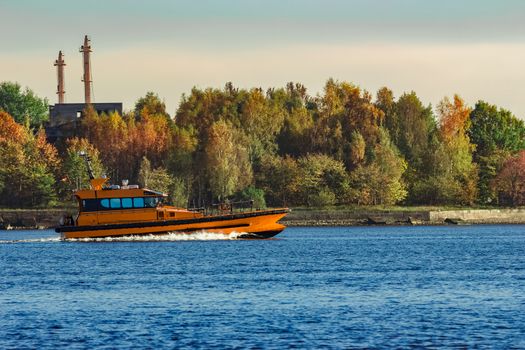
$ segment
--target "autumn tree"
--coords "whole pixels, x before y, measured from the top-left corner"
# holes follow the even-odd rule
[[[442,204],[471,204],[476,200],[477,190],[476,186],[478,177],[477,167],[473,160],[472,156],[475,146],[471,144],[466,132],[469,127],[469,118],[470,110],[459,96],[455,95],[452,101],[445,97],[438,106],[440,143],[433,155],[434,170],[432,174],[421,185],[424,192],[433,193],[427,200]]]
[[[133,158],[137,156],[134,149],[131,144],[132,139],[129,136],[129,131],[125,122],[121,116],[116,112],[107,114],[103,113],[99,115],[89,105],[84,114],[82,122],[82,128],[84,132],[84,136],[100,153],[100,159],[107,169],[109,177],[116,181],[120,181],[122,178],[127,179],[134,174],[129,173],[132,168],[139,168],[133,164],[126,164],[127,158],[125,154],[132,151]],[[142,154],[137,155],[142,157]]]
[[[275,153],[277,149],[276,138],[282,127],[285,115],[284,111],[279,105],[274,103],[263,94],[262,89],[251,89],[240,102],[239,125],[247,139],[247,145],[250,157],[252,163],[258,162],[264,153]]]
[[[525,205],[525,150],[522,150],[515,156],[509,158],[504,162],[500,172],[497,175],[493,182],[494,190],[498,195],[499,199],[502,204],[509,204],[513,206]]]
[[[397,109],[396,102],[394,96],[393,91],[386,87],[381,87],[376,94],[376,100],[374,104],[377,108],[384,112],[384,116],[382,126],[386,128],[389,132],[392,139],[397,140],[400,138],[400,132],[399,119],[397,113]]]
[[[312,133],[311,146],[315,152],[329,154],[337,160],[343,161],[348,169],[352,168],[351,148],[352,134],[356,131],[360,133],[366,144],[366,156],[371,156],[374,145],[378,142],[379,134],[379,128],[382,123],[384,113],[371,103],[371,95],[367,92],[354,85],[344,82],[339,82],[329,79],[324,87],[324,94],[318,98],[318,108],[315,119],[315,126]]]
[[[164,102],[160,100],[159,96],[155,93],[150,91],[146,93],[144,97],[139,98],[135,104],[134,113],[136,119],[139,120],[146,116],[154,116],[152,115],[162,116],[167,119],[170,119],[170,117],[166,110],[166,107]]]
[[[236,113],[236,105],[234,102],[239,92],[230,86],[226,94],[219,90],[210,88],[203,90],[194,87],[189,95],[183,94],[180,104],[175,116],[175,122],[178,127],[187,129],[191,128],[195,129],[200,140],[205,139],[212,124],[219,120],[226,114]]]
[[[40,130],[35,136],[28,127],[19,124],[7,113],[0,110],[0,205],[11,207],[31,207],[48,206],[56,204],[56,191],[55,184],[56,180],[53,171],[59,167],[60,162],[55,148],[47,143],[44,132]]]

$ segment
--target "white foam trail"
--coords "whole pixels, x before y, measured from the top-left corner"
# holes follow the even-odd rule
[[[113,242],[152,241],[200,241],[223,240],[234,240],[239,238],[244,232],[234,232],[227,234],[202,231],[188,233],[184,232],[172,232],[165,234],[134,235],[128,236],[121,236],[93,238],[82,238],[66,239],[67,242]]]
[[[54,242],[58,242],[62,241],[61,237],[49,237],[47,238],[40,238],[30,239],[10,240],[0,240],[0,244],[4,244],[23,243],[41,243]]]

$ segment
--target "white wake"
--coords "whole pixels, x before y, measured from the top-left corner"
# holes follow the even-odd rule
[[[120,236],[93,238],[76,238],[63,240],[67,242],[129,242],[142,241],[146,242],[151,241],[200,241],[223,240],[232,240],[239,239],[244,232],[234,232],[226,234],[201,231],[188,233],[182,232],[172,232],[165,234],[132,235],[126,236]]]
[[[63,240],[59,237],[47,237],[45,238],[34,238],[28,239],[8,240],[0,240],[0,244],[24,243],[40,243],[59,242]]]

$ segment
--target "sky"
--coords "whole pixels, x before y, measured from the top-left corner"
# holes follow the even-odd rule
[[[66,102],[83,102],[82,57],[78,51],[86,34],[91,38],[94,102],[123,102],[126,110],[132,109],[136,100],[150,91],[157,93],[173,116],[183,93],[188,94],[194,86],[201,88],[221,88],[229,81],[241,88],[262,87],[283,87],[289,81],[304,83],[311,95],[321,94],[327,78],[351,82],[374,94],[382,85],[391,88],[397,98],[405,92],[415,91],[424,103],[435,106],[444,97],[457,93],[471,105],[481,99],[509,110],[525,120],[525,0],[445,0],[435,1],[413,0],[198,0],[95,0],[87,1],[65,0],[0,0],[0,81],[16,81],[56,104],[56,69],[53,65],[60,49],[65,55]]]

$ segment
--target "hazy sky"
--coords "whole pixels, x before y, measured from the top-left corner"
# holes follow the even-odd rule
[[[436,104],[442,98],[457,93],[473,105],[480,98],[508,109],[525,119],[525,1],[521,0],[360,0],[267,0],[263,1],[235,0],[174,1],[170,0],[103,0],[80,1],[0,0],[0,81],[15,81],[56,103],[56,72],[53,63],[60,49],[66,56],[66,102],[83,102],[81,55],[78,51],[85,33],[91,37],[95,102],[123,101],[125,109],[131,109],[137,99],[149,91],[155,91],[166,103],[170,114],[174,113],[182,93],[188,93],[192,87],[223,87],[228,80],[240,87],[281,87],[289,81],[302,82],[312,95],[321,92],[328,77],[352,82],[374,93],[382,86],[391,87],[397,97],[406,91],[415,90],[425,104]]]

